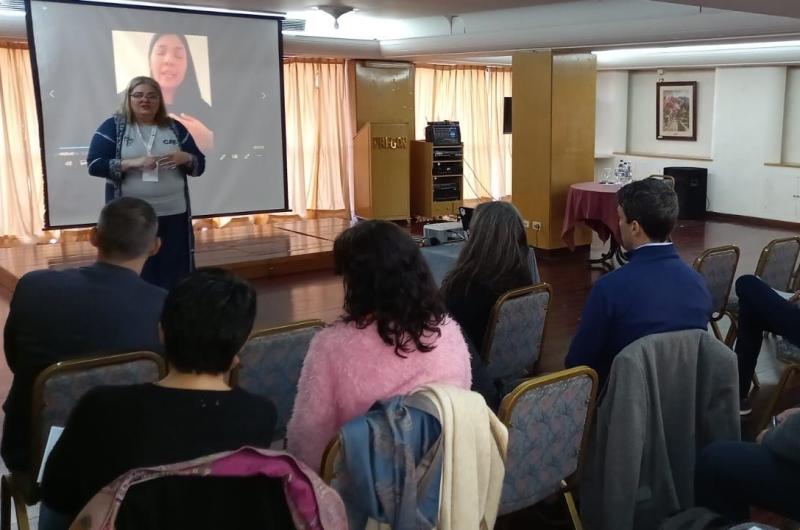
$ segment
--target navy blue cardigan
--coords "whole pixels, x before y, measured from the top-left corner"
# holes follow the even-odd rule
[[[706,329],[712,312],[712,298],[702,277],[680,259],[673,244],[641,247],[632,252],[630,263],[600,278],[592,288],[582,314],[579,329],[573,340],[565,361],[567,367],[587,365],[595,369],[602,383],[608,375],[614,358],[624,347],[640,338],[651,334],[691,329]]]
[[[87,157],[89,175],[106,178],[106,202],[121,196],[123,174],[121,170],[121,152],[124,134],[127,124],[126,117],[120,114],[116,114],[99,125],[91,140]],[[170,118],[170,126],[177,139],[182,150],[190,154],[193,158],[189,163],[179,167],[186,176],[198,177],[205,171],[205,157],[186,128],[179,122]],[[185,190],[187,209],[190,216],[188,183],[185,179]]]

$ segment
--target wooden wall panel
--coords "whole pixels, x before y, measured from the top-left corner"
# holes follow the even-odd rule
[[[561,234],[568,191],[570,184],[594,180],[595,113],[596,99],[596,57],[588,53],[576,54],[557,54],[553,55],[552,144],[550,202],[548,233],[549,248],[562,248]],[[576,245],[591,243],[591,232],[581,225],[575,232]]]
[[[377,123],[409,123],[409,139],[413,138],[415,114],[414,97],[414,74],[413,65],[409,63],[393,63],[366,61],[357,61],[355,65],[356,105],[356,131],[368,122]]]
[[[512,200],[529,226],[527,233],[529,243],[538,248],[557,249],[566,247],[560,239],[568,189],[572,183],[590,181],[594,178],[594,160],[596,60],[592,54],[554,54],[548,51],[514,53],[512,61],[513,77],[512,85],[513,99],[512,111],[513,135]],[[581,227],[576,232],[576,243],[580,245],[590,243],[590,232]],[[541,230],[534,229],[534,223],[541,223]]]
[[[512,201],[529,224],[535,222],[546,223],[549,218],[551,131],[552,67],[552,52],[522,52],[513,54],[512,65],[513,74],[512,85],[513,100],[512,109],[513,133],[512,138],[513,161],[512,170]],[[539,248],[542,232],[527,228],[528,243]]]

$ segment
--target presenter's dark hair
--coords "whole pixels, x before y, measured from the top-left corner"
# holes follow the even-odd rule
[[[180,40],[186,52],[187,68],[182,82],[175,93],[173,104],[189,102],[191,104],[202,98],[193,58],[188,42],[185,35],[177,33],[157,33],[152,36],[148,50],[148,65],[151,59],[155,45],[159,39],[167,35],[173,35]]]
[[[158,226],[157,216],[151,205],[141,199],[130,197],[122,197],[107,203],[101,211],[98,223],[96,228],[97,246],[102,256],[108,258],[130,260],[146,256],[152,248],[156,238]]]
[[[248,283],[221,269],[207,268],[194,271],[172,288],[166,297],[160,321],[163,333],[166,359],[178,371],[188,373],[220,374],[230,369],[235,355],[240,351],[251,333],[256,313],[256,294]]]
[[[632,182],[624,186],[617,192],[618,202],[624,213],[628,223],[638,222],[647,236],[654,242],[663,242],[668,239],[677,221],[679,208],[677,196],[673,188],[663,179],[650,177],[639,181]]]
[[[397,355],[404,358],[413,351],[428,352],[435,348],[434,342],[441,334],[439,326],[444,320],[444,308],[430,271],[418,247],[407,232],[391,222],[373,220],[362,222],[346,230],[336,238],[334,245],[334,260],[335,272],[343,276],[345,313],[341,318],[346,322],[353,322],[360,330],[375,322],[380,336],[385,343],[393,346]]]
[[[528,261],[529,248],[522,219],[517,209],[510,203],[498,201],[479,204],[470,224],[470,237],[460,253],[456,265],[443,282],[442,289],[445,299],[451,290],[468,293],[472,285],[505,286],[517,283],[522,279],[532,284],[532,277]]]

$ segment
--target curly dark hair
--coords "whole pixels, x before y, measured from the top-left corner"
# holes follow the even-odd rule
[[[429,352],[435,348],[434,341],[442,335],[439,326],[443,321],[445,314],[443,303],[428,266],[415,243],[407,232],[391,222],[372,220],[362,222],[346,230],[336,238],[334,245],[334,258],[335,272],[343,276],[345,293],[343,322],[353,322],[361,330],[376,321],[378,333],[385,343],[395,347],[395,354],[403,358],[412,351]]]

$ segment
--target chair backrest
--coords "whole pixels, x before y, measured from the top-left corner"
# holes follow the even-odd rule
[[[112,527],[141,529],[158,528],[296,528],[324,528],[328,530],[346,530],[347,522],[344,506],[339,496],[308,467],[286,452],[247,447],[200,457],[193,460],[130,470],[102,488],[83,508],[76,518],[85,530],[105,530]]]
[[[652,174],[649,178],[654,178],[662,180],[664,180],[670,187],[674,189],[675,187],[675,180],[673,176],[668,175]]]
[[[491,312],[482,352],[482,356],[487,365],[487,373],[492,379],[497,380],[530,375],[540,357],[544,338],[544,333],[550,301],[552,297],[552,289],[548,283],[539,284],[511,290],[502,295],[495,304]]]
[[[231,375],[231,385],[240,387],[250,392],[268,398],[277,408],[277,419],[274,434],[276,440],[284,439],[286,433],[286,429],[293,407],[302,366],[311,341],[316,333],[326,326],[322,320],[306,320],[292,324],[271,328],[254,333],[247,342],[239,355],[240,363]]]
[[[47,368],[38,375],[33,386],[31,433],[31,479],[35,483],[51,427],[58,426],[63,427],[76,404],[90,390],[99,386],[153,383],[163,378],[167,372],[166,362],[159,354],[143,351],[77,359],[57,363]]]
[[[566,482],[570,488],[575,485],[588,438],[597,390],[597,374],[589,367],[577,367],[525,381],[503,399],[498,418],[507,426],[509,435],[504,483],[499,513],[506,514],[537,503],[562,489],[562,482]]]
[[[725,313],[730,293],[735,277],[740,255],[740,249],[733,245],[727,245],[705,250],[694,262],[693,267],[704,279],[712,298],[713,310],[712,320],[720,320]]]
[[[781,291],[789,291],[792,286],[792,280],[800,250],[800,236],[776,239],[767,244],[762,251],[754,274],[760,278],[772,288]]]

